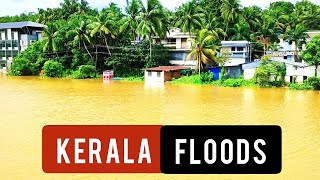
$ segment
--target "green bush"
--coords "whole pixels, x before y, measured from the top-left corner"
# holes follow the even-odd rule
[[[311,77],[307,79],[306,83],[313,87],[314,90],[320,90],[320,78],[316,77]]]
[[[35,75],[37,75],[39,72],[36,65],[28,60],[24,58],[20,58],[22,57],[20,56],[16,58],[10,68],[10,75],[17,76]]]
[[[197,75],[192,75],[190,76],[184,76],[178,79],[175,79],[171,82],[174,84],[203,84],[202,79],[201,81],[201,76]]]
[[[93,78],[97,78],[98,76],[97,71],[96,71],[94,66],[90,65],[81,65],[78,69],[77,71],[74,71],[73,76],[74,79],[82,79]]]
[[[294,90],[312,90],[313,88],[312,86],[307,83],[300,84],[294,83],[290,83],[288,87],[289,89]]]
[[[210,72],[204,72],[206,73],[201,73],[200,78],[200,79],[203,84],[207,84],[213,82],[214,80],[214,74]]]
[[[241,87],[242,85],[243,80],[241,79],[226,79],[228,80],[224,80],[221,84],[222,86],[227,87]]]
[[[51,60],[44,62],[43,70],[45,71],[45,76],[50,77],[62,77],[63,73],[63,67],[61,63]]]

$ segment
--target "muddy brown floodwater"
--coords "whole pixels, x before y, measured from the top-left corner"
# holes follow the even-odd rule
[[[307,179],[320,179],[320,92],[312,91],[293,91],[285,89],[227,88],[208,86],[176,85],[167,84],[163,86],[156,85],[152,86],[141,83],[112,82],[105,84],[100,80],[47,79],[36,77],[12,77],[0,76],[0,135],[1,141],[0,160],[0,179],[150,179],[198,179]],[[283,133],[283,165],[281,174],[275,175],[174,175],[152,174],[47,174],[42,171],[41,162],[41,139],[42,127],[46,125],[137,125],[161,125],[281,125]]]

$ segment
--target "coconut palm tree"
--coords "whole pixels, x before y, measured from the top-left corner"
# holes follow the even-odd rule
[[[111,57],[111,53],[108,44],[107,36],[109,35],[110,36],[114,39],[116,37],[117,33],[114,26],[115,25],[115,21],[112,18],[113,14],[109,13],[106,15],[102,13],[100,13],[99,16],[95,17],[95,21],[88,25],[88,28],[91,29],[91,33],[90,34],[92,38],[94,36],[99,33],[100,37],[103,37],[109,54]]]
[[[83,21],[85,20],[82,20],[78,21],[75,27],[76,28],[72,30],[67,33],[67,36],[73,36],[74,38],[73,42],[76,44],[78,44],[80,48],[80,44],[82,44],[85,48],[88,54],[91,58],[92,60],[94,59],[88,49],[86,43],[91,43],[90,35],[88,28],[91,21],[89,20]]]
[[[58,34],[58,28],[55,23],[51,23],[49,24],[48,24],[46,28],[44,30],[43,40],[46,42],[43,48],[43,52],[50,51],[52,52],[57,50],[57,47],[55,42],[55,38]]]
[[[125,11],[127,15],[122,21],[120,28],[120,32],[122,33],[127,31],[131,31],[132,32],[133,40],[134,41],[136,40],[137,34],[136,32],[138,24],[138,19],[137,19],[140,13],[142,6],[143,6],[141,0],[130,0],[132,1],[126,0],[127,6],[125,9]]]
[[[213,35],[217,38],[221,40],[222,39],[227,36],[227,34],[222,28],[221,19],[217,18],[213,13],[207,13],[206,17],[206,21],[204,23],[203,28],[206,29],[207,29],[212,32]]]
[[[163,8],[159,0],[147,0],[146,5],[147,6],[142,6],[141,11],[138,17],[138,19],[140,22],[137,28],[137,32],[141,37],[146,39],[149,40],[150,49],[150,59],[152,59],[152,37],[155,36],[162,38],[166,36],[166,32],[168,31],[166,19],[165,15],[163,11]]]
[[[306,44],[306,39],[310,37],[309,36],[306,32],[307,32],[307,30],[304,26],[300,25],[298,25],[293,29],[288,29],[284,35],[284,40],[288,41],[289,44],[295,43],[295,59],[296,61],[300,61],[300,58],[298,54],[298,49],[302,49],[303,44]]]
[[[229,27],[230,22],[232,24],[233,24],[238,21],[238,20],[241,16],[241,12],[242,12],[239,0],[222,0],[221,13],[221,15],[224,20],[224,22],[226,26],[225,32],[227,32]]]
[[[267,49],[268,49],[269,44],[275,42],[279,41],[278,36],[280,30],[276,24],[276,22],[269,16],[264,16],[263,19],[261,26],[257,32],[255,34],[257,41],[261,43],[263,46],[263,50],[265,55]]]
[[[232,34],[230,38],[232,40],[250,40],[250,27],[248,23],[246,22],[238,22],[240,23],[236,23],[233,28],[230,28],[229,31],[230,33],[228,34]]]
[[[190,37],[192,32],[197,32],[195,31],[201,29],[203,21],[205,20],[205,16],[204,11],[201,7],[196,5],[196,1],[194,0],[189,2],[188,2],[182,6],[182,7],[177,10],[176,15],[177,19],[175,25],[180,28],[184,32],[189,32],[190,35]]]
[[[215,60],[218,48],[215,44],[216,39],[212,32],[206,29],[202,29],[204,30],[199,31],[197,38],[194,40],[192,40],[192,50],[189,54],[188,53],[187,60],[195,60],[197,65],[197,68],[200,76],[202,65],[203,64],[213,64]]]

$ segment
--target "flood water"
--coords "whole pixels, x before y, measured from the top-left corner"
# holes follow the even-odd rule
[[[36,77],[10,77],[0,76],[0,138],[1,142],[0,155],[0,179],[177,179],[264,179],[320,179],[320,92],[312,91],[294,91],[283,89],[235,88],[227,88],[208,86],[176,85],[167,84],[163,86],[153,85],[145,85],[141,83],[112,82],[105,84],[100,80],[45,79]],[[281,125],[283,132],[283,166],[281,174],[277,175],[173,175],[151,174],[47,174],[42,171],[41,162],[41,139],[42,127],[46,125],[141,125],[266,125]]]

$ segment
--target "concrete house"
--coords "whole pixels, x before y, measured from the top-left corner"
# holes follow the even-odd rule
[[[190,69],[189,67],[177,66],[159,66],[161,67],[156,67],[144,69],[145,73],[145,82],[149,83],[150,82],[161,82],[170,81],[174,78],[176,79],[181,77],[181,72],[179,71],[183,70]]]
[[[225,64],[225,66],[238,66],[238,65],[247,63],[251,62],[250,51],[250,42],[248,41],[223,41],[221,42],[222,46],[220,55],[222,53],[230,54],[226,57],[228,57],[228,61]]]
[[[294,62],[289,60],[273,59],[272,61],[276,62],[285,63],[287,69],[286,73],[285,80],[288,83],[294,83],[292,82],[300,83],[304,82],[307,78],[315,76],[315,66],[308,66],[307,64],[298,62]],[[254,75],[257,67],[261,66],[261,61],[256,61],[254,62],[242,65],[243,72],[244,76],[244,79],[248,80],[254,78]],[[318,70],[319,75],[320,74],[320,70]]]
[[[295,61],[294,57],[295,53],[296,45],[294,42],[291,44],[290,44],[282,38],[280,38],[280,43],[279,41],[278,45],[280,49],[277,51],[267,51],[266,54],[270,56],[271,56],[272,59],[278,60],[282,60]],[[309,37],[307,40],[307,42],[311,41],[314,36],[320,35],[320,31],[309,31],[306,33],[310,36]],[[301,55],[301,49],[298,49],[298,55]],[[302,47],[302,50],[304,50],[306,46],[304,44]]]
[[[167,36],[165,39],[161,39],[157,37],[154,37],[153,40],[155,44],[161,44],[165,46],[163,47],[167,47],[170,48],[171,53],[171,57],[170,64],[175,65],[195,66],[195,61],[186,61],[186,59],[188,55],[191,51],[192,47],[191,41],[196,38],[196,36],[191,34],[182,32],[181,29],[177,28],[172,28],[168,33],[167,31]]]
[[[11,23],[0,23],[0,70],[4,70],[11,65],[13,58],[23,51],[31,44],[36,41],[41,39],[43,30],[45,27],[45,25],[40,24],[32,22],[13,22]]]

